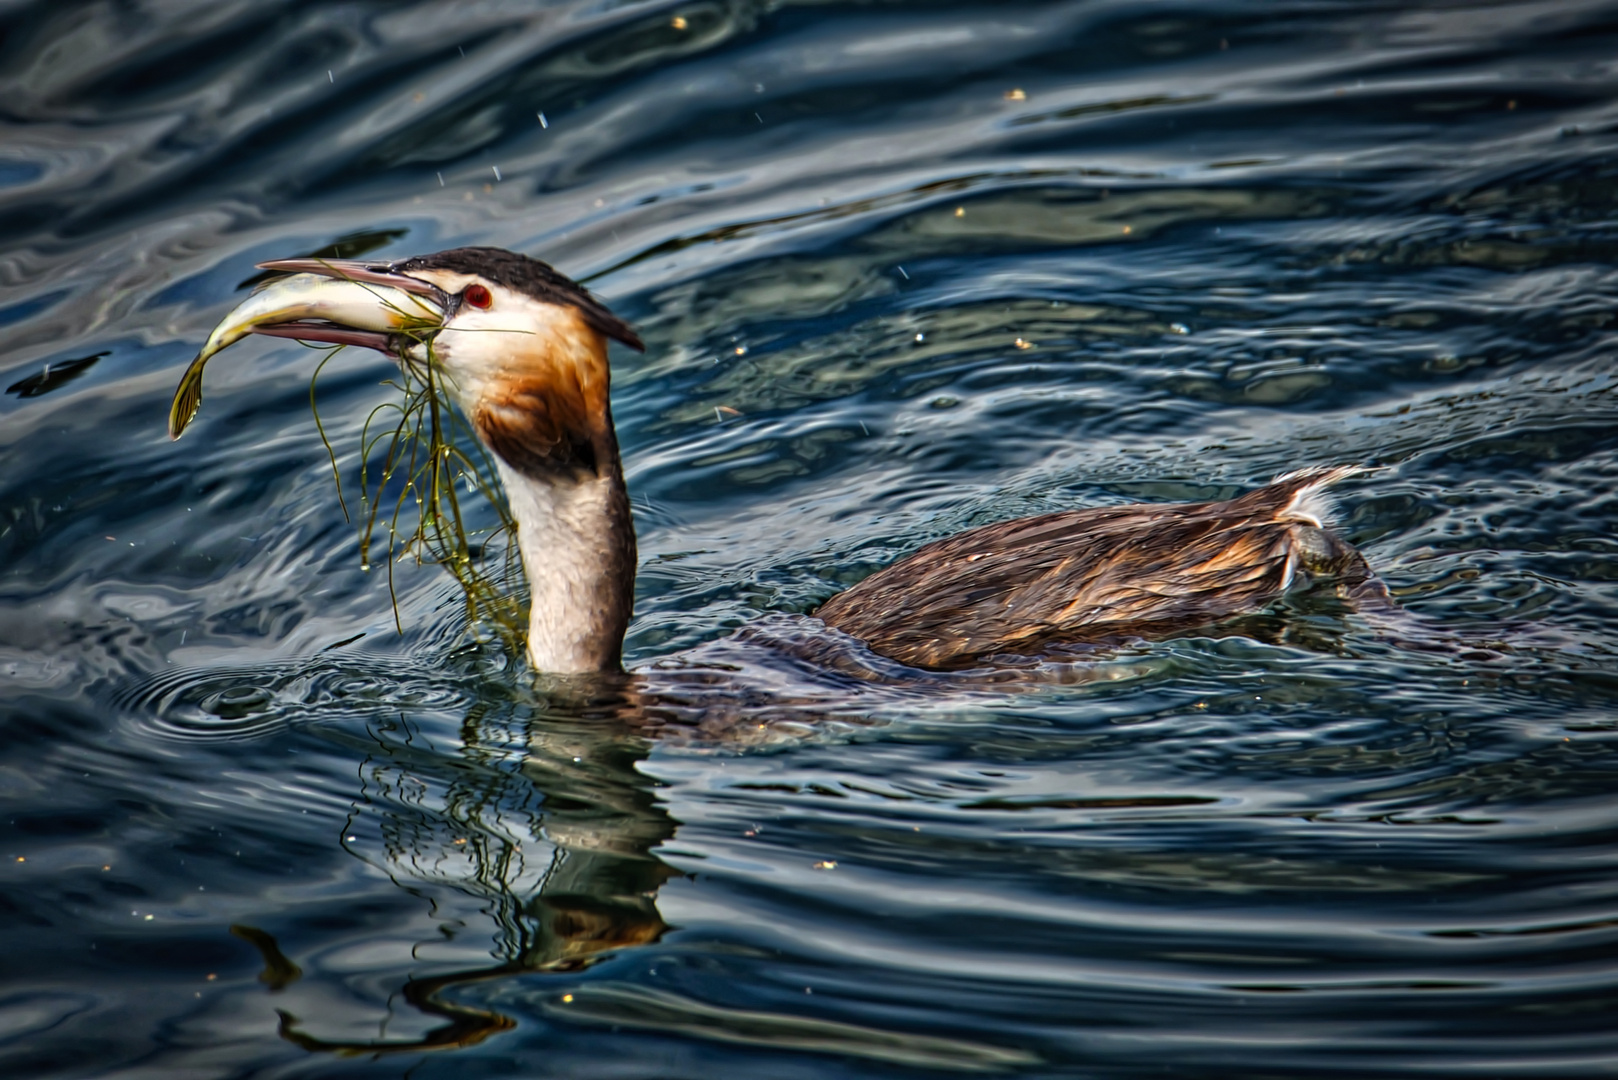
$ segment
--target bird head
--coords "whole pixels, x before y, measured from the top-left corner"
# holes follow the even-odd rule
[[[395,273],[430,284],[445,294],[445,317],[440,332],[415,350],[427,353],[451,387],[461,407],[486,443],[511,466],[529,475],[556,473],[595,474],[617,463],[618,451],[610,415],[607,339],[616,339],[638,350],[645,349],[637,334],[579,285],[538,260],[495,248],[461,248],[406,260],[392,268]]]
[[[260,264],[265,269],[290,273],[245,302],[216,330],[181,386],[171,418],[171,433],[177,437],[199,404],[201,367],[208,357],[249,333],[326,343],[367,346],[409,361],[431,363],[486,444],[511,467],[532,477],[598,475],[617,465],[617,447],[610,414],[607,340],[613,338],[641,351],[645,347],[635,332],[578,284],[538,260],[497,248],[467,246],[389,263],[311,258],[276,260]]]

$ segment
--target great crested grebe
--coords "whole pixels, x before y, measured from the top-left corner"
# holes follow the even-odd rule
[[[426,359],[424,336],[460,407],[496,459],[531,589],[528,658],[541,672],[580,673],[620,670],[622,641],[631,616],[637,548],[609,399],[608,338],[644,351],[637,334],[579,285],[540,261],[497,248],[465,247],[390,263],[289,258],[260,265],[296,275],[267,285],[216,329],[177,391],[169,430],[176,439],[199,405],[201,370],[208,357],[249,333],[371,347],[390,355]],[[1302,469],[1231,500],[1180,504],[1137,504],[1052,513],[975,528],[927,545],[824,603],[816,615],[894,661],[929,669],[955,669],[996,654],[1029,654],[1049,646],[1165,636],[1261,609],[1308,575],[1334,576],[1349,597],[1386,597],[1362,556],[1329,529],[1326,487],[1358,469],[1350,466]]]

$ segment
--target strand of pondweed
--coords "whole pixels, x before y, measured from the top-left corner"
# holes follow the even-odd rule
[[[491,460],[481,453],[483,469],[460,450],[460,445],[482,446],[451,404],[442,380],[442,369],[433,363],[430,342],[425,367],[426,399],[432,432],[427,451],[432,470],[428,502],[420,533],[434,559],[455,575],[463,590],[473,625],[485,620],[503,632],[503,636],[521,646],[525,622],[520,609],[480,565],[489,541],[501,534],[515,537],[515,525],[502,499]],[[475,555],[466,530],[457,484],[464,479],[470,490],[480,492],[497,513],[500,523]],[[515,544],[506,544],[507,556],[515,550]],[[443,513],[446,499],[449,513]]]
[[[324,348],[325,354],[311,376],[309,392],[311,409],[319,436],[328,455],[339,503],[344,515],[346,522],[352,523],[352,518],[349,512],[342,488],[341,473],[335,452],[319,415],[315,393],[317,381],[324,367],[343,346]]]
[[[433,361],[431,337],[411,334],[427,350],[426,360],[401,359],[399,378],[383,381],[400,396],[373,409],[361,427],[359,485],[362,512],[358,526],[362,566],[371,569],[370,555],[390,484],[400,484],[387,521],[387,569],[396,629],[403,632],[394,566],[405,558],[445,567],[461,587],[473,633],[489,629],[514,656],[524,649],[526,622],[519,587],[521,564],[513,541],[504,544],[504,561],[498,572],[488,570],[485,555],[502,534],[514,539],[515,525],[502,499],[493,460],[452,405],[438,365]],[[500,522],[475,546],[456,487],[461,483],[488,501]],[[413,528],[405,529],[405,510],[413,502],[417,511]],[[317,414],[317,425],[330,454],[331,448]],[[470,456],[464,446],[477,448]]]
[[[499,533],[514,533],[514,525],[501,500],[492,465],[485,456],[482,469],[456,447],[454,418],[458,416],[449,401],[439,365],[434,364],[429,341],[426,362],[403,364],[407,396],[401,432],[408,428],[409,463],[390,527],[390,583],[394,562],[392,540],[404,534],[398,523],[408,499],[417,505],[415,528],[401,546],[400,559],[409,553],[419,562],[434,562],[450,572],[461,587],[471,625],[491,627],[509,648],[522,648],[525,620],[519,604],[482,565],[482,553]],[[501,523],[475,553],[466,529],[461,503],[455,488],[461,481],[482,494],[497,511]]]

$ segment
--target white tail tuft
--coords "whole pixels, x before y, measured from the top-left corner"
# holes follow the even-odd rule
[[[1277,477],[1273,483],[1278,484],[1301,480],[1308,481],[1299,487],[1288,504],[1278,514],[1279,520],[1295,520],[1322,528],[1334,522],[1337,510],[1337,504],[1326,488],[1350,476],[1370,471],[1367,467],[1355,465],[1335,466],[1313,466],[1292,471]]]

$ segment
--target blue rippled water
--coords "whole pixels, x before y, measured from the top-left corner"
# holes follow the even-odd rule
[[[1618,8],[1609,3],[719,2],[0,0],[0,504],[0,1075],[20,1077],[1027,1077],[1578,1076],[1618,1070],[1618,412],[1614,362],[1618,240]],[[647,353],[614,352],[614,400],[642,554],[626,681],[580,687],[537,678],[468,629],[455,582],[434,567],[395,566],[400,634],[386,581],[364,569],[310,410],[310,352],[258,338],[213,362],[206,408],[183,443],[163,433],[174,382],[261,260],[327,248],[395,257],[464,244],[508,246],[579,276],[643,333]],[[925,542],[968,526],[1063,507],[1231,495],[1305,463],[1376,465],[1341,489],[1341,522],[1422,630],[1396,633],[1310,594],[1212,634],[976,673],[926,677],[827,638],[808,613],[836,591]],[[347,476],[387,361],[349,350],[322,374],[318,408]]]

